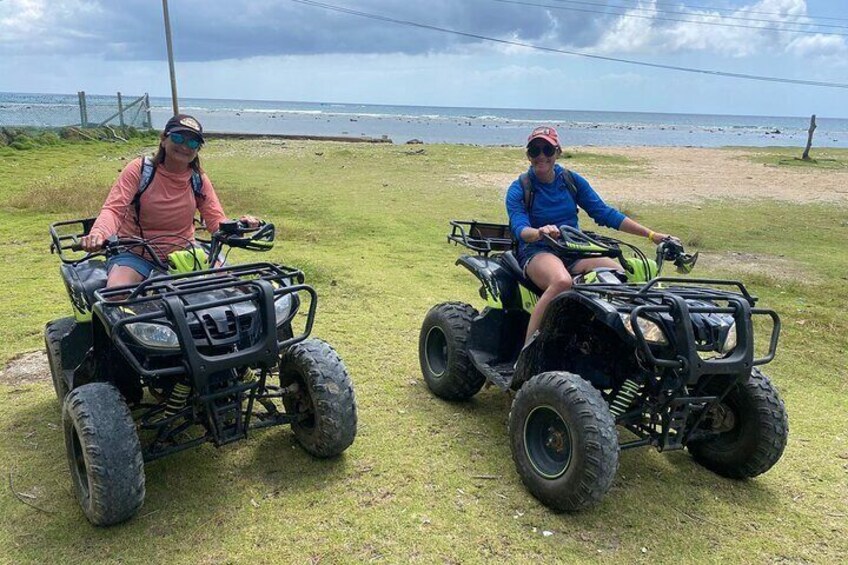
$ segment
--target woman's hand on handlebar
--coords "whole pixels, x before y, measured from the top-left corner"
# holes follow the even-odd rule
[[[93,253],[101,251],[106,240],[101,234],[90,234],[81,237],[79,243],[81,249],[89,253]]]
[[[651,232],[651,241],[655,244],[659,244],[665,241],[670,239],[676,242],[676,243],[680,244],[680,239],[675,236],[658,232]]]
[[[257,218],[250,215],[242,215],[239,220],[240,223],[249,228],[256,228],[261,225],[261,221]]]
[[[557,226],[553,225],[546,225],[536,229],[537,234],[536,241],[540,240],[547,236],[555,240],[559,238],[561,234],[560,230]]]

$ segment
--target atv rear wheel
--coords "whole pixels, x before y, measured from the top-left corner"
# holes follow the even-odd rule
[[[97,526],[107,526],[124,521],[135,515],[143,503],[145,492],[145,480],[143,459],[140,444],[130,411],[117,388],[107,383],[91,383],[76,388],[67,395],[63,407],[63,424],[66,448],[75,494],[85,515],[91,523]]]
[[[315,456],[325,458],[338,455],[353,443],[357,427],[357,409],[353,387],[343,362],[332,347],[319,339],[309,339],[292,346],[285,351],[280,361],[279,374],[281,386],[291,391],[282,398],[287,413],[299,415],[299,419],[291,425],[295,437],[305,450]]]
[[[788,420],[783,401],[767,376],[755,367],[750,376],[732,388],[717,407],[707,421],[714,428],[728,428],[717,436],[703,440],[690,442],[687,447],[696,462],[722,476],[739,479],[754,477],[768,471],[782,456],[788,437]],[[721,394],[723,383],[717,382],[712,386],[708,386],[704,392],[708,394]]]
[[[44,335],[46,352],[51,373],[53,385],[61,408],[62,403],[69,390],[68,385],[64,377],[64,368],[61,357],[61,340],[72,331],[76,323],[74,317],[68,317],[52,321],[46,324]]]
[[[467,343],[473,319],[478,315],[478,311],[466,303],[450,302],[437,305],[430,309],[424,320],[419,339],[419,361],[424,378],[430,390],[436,395],[447,400],[467,400],[479,392],[485,382],[485,378],[473,365],[467,351]]]
[[[600,392],[578,375],[564,372],[546,372],[535,376],[525,383],[518,392],[513,402],[509,417],[509,433],[513,459],[518,473],[527,489],[545,505],[556,511],[574,512],[598,504],[609,489],[618,467],[619,447],[614,420]]]

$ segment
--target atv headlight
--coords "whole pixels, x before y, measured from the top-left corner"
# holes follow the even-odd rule
[[[161,324],[141,322],[127,324],[126,328],[128,332],[140,345],[154,349],[171,350],[179,350],[179,342],[176,334],[170,327]]]
[[[660,345],[667,345],[668,341],[658,324],[638,316],[637,321],[642,334],[649,343]],[[635,337],[635,334],[633,330],[631,316],[628,314],[620,313],[621,320],[626,330]]]
[[[737,339],[736,326],[735,321],[730,327],[722,344],[719,350],[721,353],[726,354],[732,351],[736,347],[737,343]]]
[[[274,306],[276,319],[276,325],[278,326],[287,321],[291,314],[293,301],[292,294],[286,294],[275,300]]]

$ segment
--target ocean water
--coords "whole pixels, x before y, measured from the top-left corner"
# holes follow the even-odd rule
[[[399,144],[415,139],[428,143],[451,143],[485,145],[522,145],[534,125],[551,124],[559,128],[564,146],[598,145],[603,146],[805,146],[810,117],[778,117],[562,110],[437,107],[185,98],[180,100],[180,111],[195,115],[210,132],[336,136],[388,138]],[[54,127],[81,124],[78,95],[0,93],[0,126],[31,126]],[[818,117],[813,147],[848,147],[848,119]],[[87,95],[88,123],[99,123],[118,111],[116,97]],[[171,114],[171,98],[150,97],[153,128],[161,128]],[[127,122],[140,126],[145,116],[134,109],[127,114]],[[138,97],[123,95],[125,106]]]

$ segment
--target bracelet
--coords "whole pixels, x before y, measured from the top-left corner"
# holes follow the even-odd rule
[[[648,230],[648,232],[647,239],[652,243],[654,242],[653,238],[655,234],[655,232],[651,230]]]

